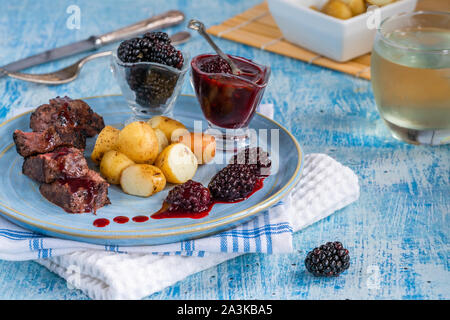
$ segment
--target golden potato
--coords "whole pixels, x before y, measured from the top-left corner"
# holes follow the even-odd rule
[[[104,154],[100,163],[100,172],[110,184],[119,184],[121,175],[123,170],[129,166],[134,164],[134,162],[128,158],[125,154],[114,150],[110,150]]]
[[[156,129],[160,129],[166,136],[167,140],[172,143],[177,141],[178,137],[188,132],[185,126],[180,122],[165,116],[156,116],[151,118],[148,122],[152,128]]]
[[[396,0],[366,0],[366,1],[368,4],[373,5],[380,6],[380,7],[391,3],[395,1]]]
[[[348,5],[338,0],[331,0],[322,8],[322,12],[323,12],[328,15],[341,19],[348,19],[352,17],[352,12]]]
[[[136,163],[143,163],[152,164],[158,155],[158,140],[153,128],[145,122],[137,121],[129,124],[122,129],[119,133],[117,146],[117,150],[123,153]]]
[[[341,1],[348,5],[351,11],[353,16],[355,16],[365,12],[366,11],[366,7],[364,1],[365,0],[339,0]]]
[[[96,141],[93,151],[91,155],[91,158],[94,163],[98,165],[100,162],[104,154],[108,151],[116,149],[119,134],[119,130],[111,126],[105,126],[99,134]]]
[[[123,191],[128,194],[144,197],[148,197],[164,189],[166,183],[166,179],[164,175],[160,169],[152,165],[146,164],[135,164],[126,168],[123,172],[121,176],[120,183]]]
[[[154,165],[161,169],[168,182],[175,183],[183,183],[194,177],[198,166],[198,162],[196,157],[189,147],[181,143],[174,143],[165,148],[158,156]]]
[[[185,134],[179,137],[178,142],[182,143],[189,147],[196,157],[199,164],[204,164],[209,162],[215,157],[216,149],[216,142],[214,137],[210,135],[202,133],[194,133],[190,132],[192,133]]]
[[[154,131],[157,137],[158,143],[158,154],[162,152],[162,150],[168,146],[169,144],[169,143],[164,133],[159,129],[154,129]]]

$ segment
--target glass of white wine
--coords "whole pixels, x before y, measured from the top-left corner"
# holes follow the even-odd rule
[[[391,17],[383,21],[378,29],[371,58],[371,79],[376,104],[381,116],[395,138],[409,143],[418,144],[438,145],[450,143],[450,12],[430,12],[420,11]]]

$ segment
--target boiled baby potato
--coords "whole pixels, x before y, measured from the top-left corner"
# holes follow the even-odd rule
[[[339,0],[341,1],[348,5],[351,11],[353,16],[355,16],[365,12],[366,11],[366,7],[364,1],[365,0]]]
[[[100,164],[100,172],[106,179],[110,184],[119,184],[121,176],[123,170],[129,166],[135,163],[124,154],[115,150],[111,150],[106,152],[102,158]]]
[[[99,134],[96,141],[93,151],[91,155],[91,158],[94,163],[98,165],[100,162],[104,154],[108,151],[116,149],[119,134],[119,130],[111,126],[105,126]]]
[[[391,3],[395,1],[396,0],[366,0],[367,3],[373,5],[380,6],[380,7]]]
[[[142,121],[137,121],[129,124],[122,129],[119,133],[117,146],[117,150],[123,153],[136,163],[143,163],[152,164],[155,160],[158,154],[158,140],[154,131],[150,125]]]
[[[154,129],[154,131],[157,137],[158,143],[158,154],[162,152],[162,150],[168,146],[169,144],[168,140],[164,133],[159,129]]]
[[[156,129],[160,129],[166,136],[167,140],[171,143],[178,141],[178,137],[188,132],[185,126],[180,122],[165,116],[156,116],[151,118],[148,122],[152,128]]]
[[[162,171],[158,168],[152,165],[146,164],[135,164],[128,167],[123,171],[121,176],[120,183],[123,191],[128,194],[138,196],[144,197],[148,197],[164,189],[166,183],[166,179]]]
[[[338,0],[331,0],[322,8],[322,12],[323,12],[328,15],[341,19],[348,19],[352,17],[352,12],[348,5]]]
[[[182,143],[189,147],[196,157],[199,164],[204,164],[209,162],[215,157],[216,149],[216,142],[214,137],[210,135],[202,133],[196,133],[190,132],[192,133],[185,134],[179,137],[178,142]]]
[[[198,166],[198,162],[196,157],[189,147],[182,143],[174,143],[165,148],[158,156],[154,165],[161,169],[168,182],[175,183],[183,183],[194,177]]]

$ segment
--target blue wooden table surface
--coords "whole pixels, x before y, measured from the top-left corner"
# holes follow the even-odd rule
[[[275,119],[285,125],[297,138],[306,153],[326,153],[353,169],[360,178],[361,194],[358,202],[295,234],[294,239],[295,253],[272,255],[256,254],[242,256],[190,277],[149,297],[149,299],[450,299],[449,249],[450,205],[450,146],[433,147],[413,146],[393,140],[376,111],[370,82],[347,75],[218,38],[217,43],[228,52],[272,66],[272,76],[262,102],[276,104]],[[0,14],[0,66],[41,51],[115,29],[169,9],[180,9],[190,18],[200,19],[207,25],[217,24],[259,3],[262,0],[230,1],[220,0],[198,1],[154,0],[100,1],[78,0],[51,1],[16,0],[3,2]],[[87,64],[76,81],[65,85],[55,86],[36,85],[11,79],[0,79],[0,122],[27,107],[33,108],[58,95],[82,97],[119,93],[119,88],[110,72],[108,58]],[[82,292],[67,287],[65,281],[34,262],[0,261],[0,299],[89,299]],[[306,272],[303,263],[306,252],[321,243],[340,239],[351,252],[351,268],[337,278],[315,278]],[[211,51],[206,42],[194,34],[193,39],[182,47],[193,55]],[[48,72],[78,60],[82,55],[32,68],[31,72]],[[79,6],[81,14],[80,29],[67,27],[69,5]],[[194,94],[187,81],[182,93]],[[184,29],[184,24],[168,29],[169,33]]]

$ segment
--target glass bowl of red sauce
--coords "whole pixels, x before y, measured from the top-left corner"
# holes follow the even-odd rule
[[[215,54],[201,54],[191,59],[191,81],[203,113],[209,125],[207,133],[215,136],[217,147],[223,150],[235,150],[244,147],[249,144],[248,126],[262,98],[270,76],[270,68],[241,57],[228,55],[242,72],[238,74],[233,74],[227,62]]]

